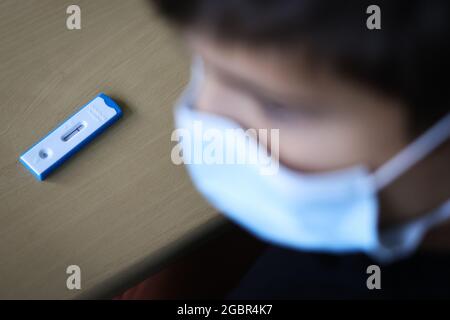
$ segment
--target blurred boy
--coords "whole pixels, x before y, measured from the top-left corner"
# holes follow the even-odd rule
[[[192,123],[198,121],[221,132],[238,127],[245,129],[279,129],[279,139],[276,150],[264,136],[258,139],[280,163],[280,172],[267,177],[245,165],[195,164],[187,165],[194,183],[207,200],[230,219],[274,246],[263,254],[231,297],[238,298],[311,298],[414,297],[450,296],[450,227],[447,222],[450,215],[450,142],[449,97],[446,78],[449,74],[450,5],[445,1],[376,1],[381,10],[381,29],[369,30],[366,25],[368,1],[286,0],[196,0],[192,1],[152,0],[160,12],[178,27],[197,60],[194,70],[194,78],[176,110],[176,127],[190,131]],[[381,265],[382,290],[368,290],[366,268],[373,264]]]

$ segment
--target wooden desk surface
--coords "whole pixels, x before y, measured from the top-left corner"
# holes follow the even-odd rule
[[[196,241],[222,225],[223,221],[196,193],[182,167],[173,165],[170,159],[172,123],[171,107],[187,81],[189,59],[174,36],[153,13],[145,0],[63,0],[1,0],[0,8],[0,298],[66,299],[104,297],[137,281],[185,249],[188,243]],[[43,182],[38,182],[18,161],[19,155],[82,105],[88,102],[100,91],[112,96],[123,108],[125,116]],[[66,25],[66,9],[71,3],[81,6],[81,30],[67,30]],[[80,265],[82,289],[70,291],[66,287],[66,267],[73,264]]]

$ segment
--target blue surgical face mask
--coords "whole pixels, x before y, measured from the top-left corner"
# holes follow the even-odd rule
[[[276,244],[296,249],[335,253],[364,252],[380,262],[387,262],[407,256],[417,248],[426,232],[431,228],[450,217],[450,199],[434,211],[406,224],[380,232],[378,228],[379,208],[377,192],[402,174],[444,142],[450,135],[450,113],[422,136],[383,166],[373,173],[363,166],[357,166],[343,170],[318,174],[302,174],[280,165],[276,174],[262,174],[261,164],[185,164],[195,186],[215,208],[258,237]],[[223,133],[228,130],[241,128],[238,124],[229,119],[215,115],[196,111],[193,107],[197,89],[202,79],[202,66],[198,62],[194,65],[192,80],[175,109],[176,127],[192,134],[193,139],[183,139],[180,143],[184,156],[196,145],[195,153],[202,153],[207,146],[204,141],[195,141],[201,138],[195,131],[195,123],[201,123],[204,131],[210,129]],[[227,152],[238,154],[245,151],[235,144],[235,139],[225,139],[223,149]],[[245,153],[249,150],[261,150],[257,148],[246,148]]]

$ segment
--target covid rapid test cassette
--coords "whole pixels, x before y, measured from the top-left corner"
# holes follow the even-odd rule
[[[122,116],[122,112],[119,106],[109,97],[105,94],[101,93],[71,116],[42,139],[20,156],[20,162],[40,181],[44,180],[49,174],[66,160],[117,120]]]

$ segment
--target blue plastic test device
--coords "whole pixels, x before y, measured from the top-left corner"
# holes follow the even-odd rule
[[[71,116],[42,139],[20,156],[20,162],[40,181],[44,180],[49,174],[66,160],[122,116],[122,111],[115,101],[101,92],[97,97],[79,109],[76,113]]]

